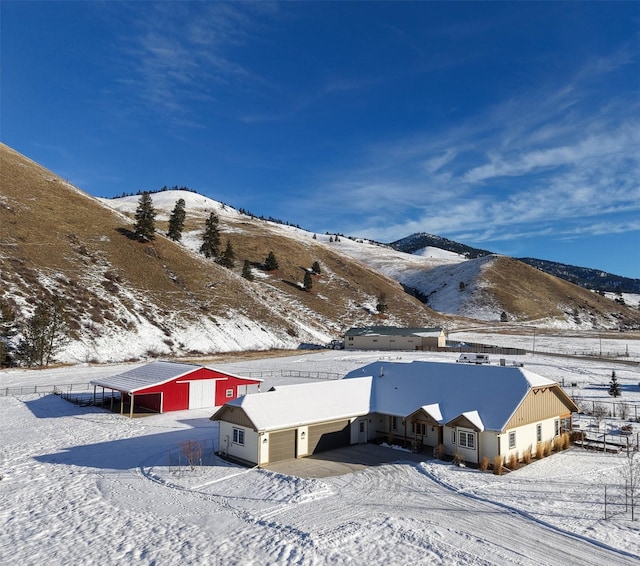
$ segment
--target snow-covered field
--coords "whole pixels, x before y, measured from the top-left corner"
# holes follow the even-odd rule
[[[627,455],[605,454],[572,448],[501,476],[430,459],[420,463],[403,462],[403,452],[398,449],[398,462],[330,478],[304,479],[231,465],[212,456],[217,439],[217,424],[210,421],[211,410],[184,411],[132,420],[91,407],[75,407],[55,395],[0,396],[0,564],[125,564],[444,564],[640,564],[640,505],[633,522],[621,490]],[[560,382],[577,384],[567,391],[587,398],[611,401],[604,388],[614,368],[627,404],[640,406],[639,366],[538,355],[518,357],[528,369]],[[218,368],[237,373],[294,369],[343,373],[381,358],[453,361],[456,354],[324,351],[289,357],[216,364]],[[120,372],[131,365],[82,366],[32,371],[17,369],[0,371],[0,389],[28,384],[77,383]],[[207,453],[205,464],[192,470],[178,453],[182,441],[201,441]],[[268,377],[263,389],[279,383],[293,383],[297,378]],[[640,356],[640,343],[632,341],[628,344],[632,356]],[[612,431],[621,421],[608,419]],[[607,516],[605,520],[605,485],[607,490]],[[640,424],[634,423],[634,435],[640,432]]]

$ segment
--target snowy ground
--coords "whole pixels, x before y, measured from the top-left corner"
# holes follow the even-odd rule
[[[0,564],[119,564],[330,564],[636,564],[640,562],[640,507],[633,522],[620,487],[627,456],[620,454],[605,455],[576,448],[543,459],[502,476],[428,459],[421,463],[402,463],[403,452],[398,450],[398,462],[332,478],[304,479],[226,464],[213,456],[218,426],[209,420],[210,410],[185,411],[133,420],[96,409],[76,407],[53,395],[0,396]],[[538,355],[518,358],[527,368],[549,378],[576,384],[566,390],[587,398],[611,401],[603,388],[615,368],[626,403],[640,405],[639,366]],[[217,364],[218,368],[237,373],[294,369],[343,373],[380,358],[454,361],[454,354],[325,351],[290,357]],[[0,372],[0,388],[29,384],[78,383],[123,371],[121,366],[83,366],[35,371],[7,370]],[[185,440],[201,441],[206,453],[204,464],[191,471],[178,450]],[[264,387],[292,382],[294,378],[267,378]],[[633,341],[628,347],[636,356],[640,345]],[[607,489],[607,519],[605,515],[605,485]],[[621,422],[609,418],[611,428]]]

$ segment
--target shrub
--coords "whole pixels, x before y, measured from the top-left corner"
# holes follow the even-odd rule
[[[517,470],[519,467],[519,461],[518,457],[517,452],[515,452],[510,455],[509,460],[509,468],[512,470]]]
[[[488,470],[489,464],[489,458],[485,456],[484,456],[481,461],[480,464],[480,470],[484,472],[485,472]]]
[[[544,449],[544,443],[542,442],[538,442],[536,446],[536,457],[539,459],[544,458],[545,454]]]
[[[530,464],[532,459],[532,455],[531,446],[523,451],[523,459],[524,463],[529,464]]]
[[[545,441],[543,445],[544,456],[547,456],[551,454],[552,450],[552,443],[549,439],[548,441]]]
[[[453,462],[456,466],[463,467],[464,467],[464,459],[462,455],[458,452],[454,453]]]
[[[502,456],[499,455],[494,457],[493,464],[493,473],[496,475],[502,475],[503,471],[503,460]]]
[[[562,436],[557,436],[552,440],[552,445],[553,451],[558,452],[562,451],[564,446],[564,440]]]

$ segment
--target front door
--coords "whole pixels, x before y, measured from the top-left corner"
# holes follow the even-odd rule
[[[367,420],[363,419],[358,421],[358,443],[362,444],[368,442]]]

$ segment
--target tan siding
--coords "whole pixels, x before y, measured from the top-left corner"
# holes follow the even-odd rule
[[[255,430],[255,427],[246,414],[244,410],[237,407],[223,407],[218,414],[217,420],[222,420],[226,422],[249,428]]]
[[[532,389],[525,398],[505,427],[505,430],[559,416],[570,416],[571,410],[565,403],[562,398],[562,394],[557,387],[544,388]]]

